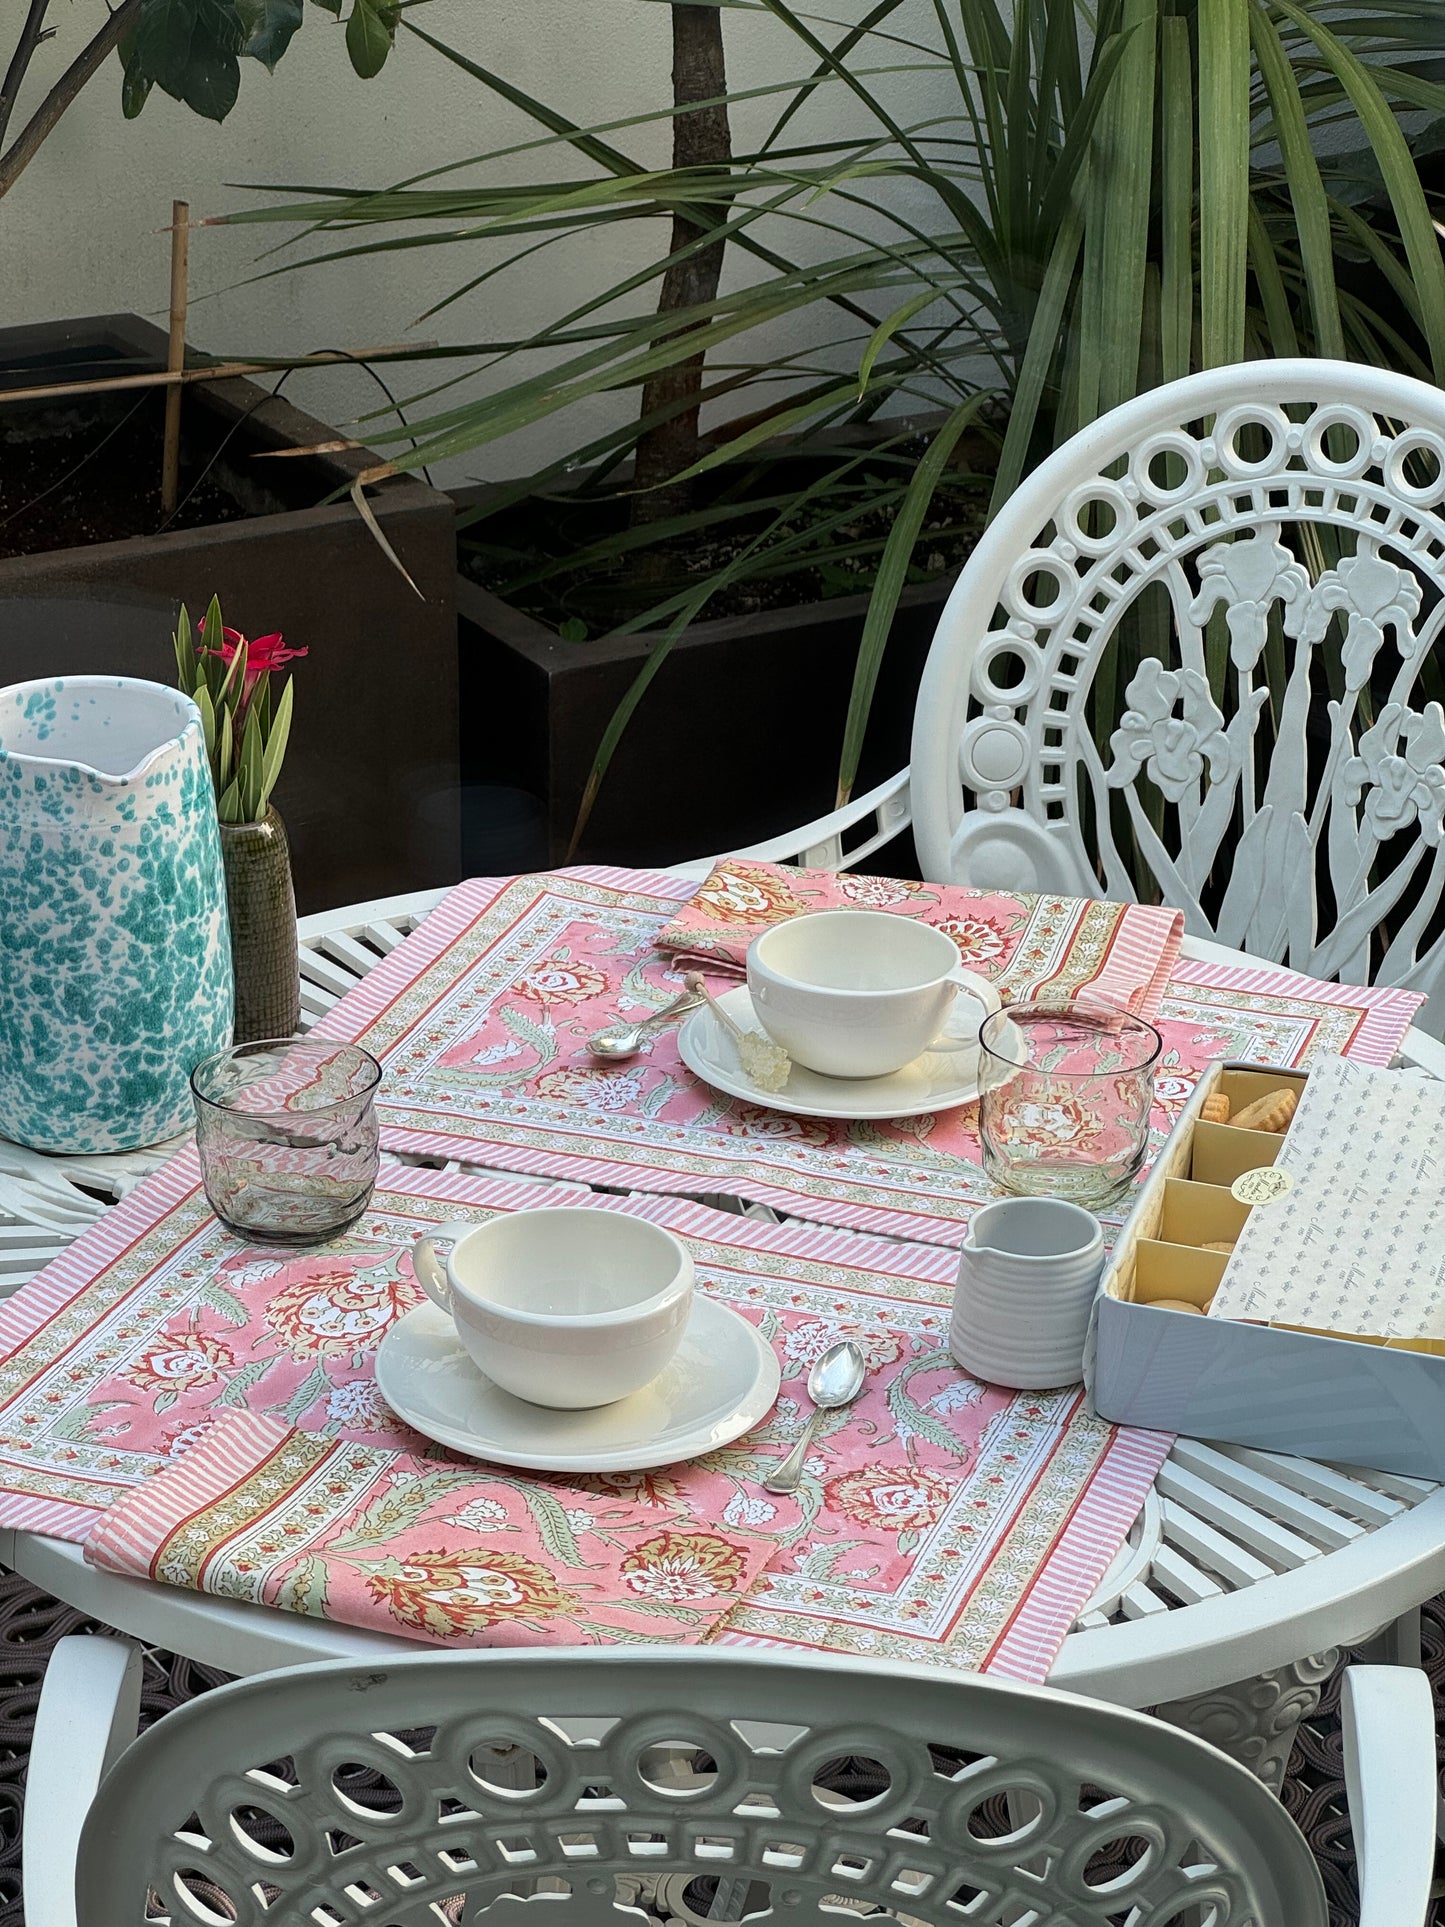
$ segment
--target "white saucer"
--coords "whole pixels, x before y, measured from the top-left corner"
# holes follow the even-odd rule
[[[678,1044],[683,1063],[708,1084],[728,1094],[783,1113],[841,1120],[894,1120],[950,1109],[972,1102],[979,1094],[978,1047],[929,1051],[888,1076],[850,1079],[823,1075],[795,1063],[781,1092],[766,1092],[742,1070],[735,1043],[705,1004],[688,1015],[679,1033]],[[741,985],[718,998],[721,1008],[744,1029],[760,1029],[748,989]]]
[[[773,1348],[736,1311],[698,1292],[678,1353],[657,1380],[625,1399],[585,1410],[557,1410],[530,1404],[496,1387],[472,1362],[447,1315],[428,1301],[410,1311],[387,1332],[376,1357],[376,1381],[385,1401],[410,1426],[455,1451],[503,1465],[562,1472],[632,1471],[663,1466],[698,1457],[735,1439],[759,1423],[776,1400],[781,1375]]]

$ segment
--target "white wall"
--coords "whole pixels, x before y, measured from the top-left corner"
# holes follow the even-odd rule
[[[253,183],[388,185],[418,171],[535,135],[535,125],[405,32],[381,76],[364,83],[352,75],[338,28],[321,8],[307,4],[305,24],[274,76],[245,60],[239,104],[220,127],[200,119],[156,90],[137,122],[121,118],[117,60],[98,75],[0,206],[0,325],[128,308],[164,322],[168,271],[167,225],[173,196],[190,200],[193,220],[265,200],[243,190]],[[521,335],[663,246],[666,237],[638,226],[613,228],[605,242],[564,243],[415,330],[417,315],[482,264],[470,250],[417,251],[256,281],[260,255],[286,232],[266,227],[204,229],[191,236],[192,341],[225,355],[376,345],[414,334],[456,341]],[[668,99],[670,48],[668,9],[645,0],[435,0],[415,17],[438,36],[583,123],[645,112]],[[447,466],[439,480],[517,473],[580,442],[629,406],[618,397]],[[753,86],[800,70],[800,51],[765,20],[736,11],[725,15],[731,83]],[[103,0],[56,0],[57,37],[36,60],[16,124],[103,18]],[[383,398],[364,378],[349,371],[291,377],[286,393],[333,422],[347,422]],[[565,149],[491,165],[487,178],[534,179],[544,166],[573,177],[584,169]],[[611,137],[645,163],[664,163],[670,141],[665,125]],[[834,89],[819,101],[813,125],[840,125],[850,110]],[[8,58],[13,9],[5,8],[0,58]],[[401,373],[402,392],[422,385],[421,375]]]

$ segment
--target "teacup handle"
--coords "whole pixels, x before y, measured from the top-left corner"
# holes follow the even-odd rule
[[[947,973],[947,978],[982,1009],[979,1026],[1002,1008],[1002,999],[995,986],[960,965]],[[929,1048],[935,1052],[961,1051],[978,1048],[977,1026],[971,1035],[964,1037],[942,1033]]]
[[[436,1232],[417,1238],[412,1249],[412,1266],[416,1281],[428,1299],[445,1312],[451,1312],[451,1288],[445,1265],[435,1248],[435,1238],[458,1240],[475,1227],[472,1222],[458,1221],[439,1227]]]

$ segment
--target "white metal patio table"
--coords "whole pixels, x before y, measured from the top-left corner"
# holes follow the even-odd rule
[[[1299,1719],[1313,1709],[1339,1646],[1375,1637],[1377,1655],[1412,1659],[1409,1614],[1445,1585],[1445,1486],[1181,1438],[1161,1470],[1139,1522],[1061,1650],[1049,1683],[1127,1705],[1159,1707],[1252,1765],[1271,1785],[1280,1783]],[[12,1529],[0,1533],[0,1561],[56,1597],[143,1641],[240,1674],[325,1657],[380,1661],[407,1641],[120,1577],[86,1566],[79,1546]],[[0,1141],[0,1295],[19,1287],[169,1154],[168,1145],[116,1157],[50,1158]],[[343,909],[302,920],[303,1027],[312,1024],[405,938],[445,892],[433,891]],[[1185,954],[1239,957],[1186,939]],[[1430,1068],[1440,1047],[1422,1039],[1416,1058]],[[448,1168],[474,1172],[486,1167],[454,1162]]]

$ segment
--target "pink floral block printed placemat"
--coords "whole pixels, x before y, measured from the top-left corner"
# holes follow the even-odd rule
[[[446,1646],[704,1641],[749,1590],[778,1545],[760,1534],[701,1521],[678,1503],[661,1506],[604,1493],[548,1491],[541,1482],[310,1434],[259,1413],[229,1410],[214,1417],[199,1441],[104,1512],[86,1540],[86,1560],[108,1570]]]
[[[1087,1415],[1081,1388],[1020,1395],[974,1383],[953,1364],[945,1345],[956,1258],[954,1252],[803,1225],[774,1226],[665,1197],[607,1198],[546,1186],[463,1177],[387,1164],[369,1210],[350,1233],[323,1250],[297,1253],[244,1245],[211,1216],[189,1150],[152,1175],[0,1310],[0,1524],[83,1541],[110,1508],[209,1438],[220,1415],[248,1411],[325,1440],[457,1463],[404,1428],[378,1397],[373,1355],[388,1325],[419,1300],[408,1257],[414,1237],[451,1219],[567,1202],[648,1217],[690,1240],[702,1286],[758,1325],[779,1353],[784,1384],[773,1414],[749,1436],[697,1462],[657,1472],[532,1480],[464,1461],[470,1477],[511,1480],[510,1490],[545,1492],[569,1512],[583,1565],[604,1562],[593,1501],[658,1508],[663,1526],[681,1512],[736,1537],[759,1536],[774,1548],[771,1562],[717,1635],[729,1641],[899,1657],[1038,1680],[1129,1529],[1170,1442],[1164,1435],[1116,1428]],[[824,1348],[844,1335],[860,1342],[871,1368],[866,1395],[822,1429],[797,1496],[766,1495],[760,1479],[795,1441],[807,1411],[805,1373]],[[252,1560],[249,1572],[227,1571],[221,1591],[262,1598],[267,1573]],[[494,1546],[538,1559],[533,1539],[499,1534]]]
[[[664,1031],[645,1054],[623,1065],[598,1065],[585,1039],[608,1022],[645,1016],[678,993],[680,964],[656,948],[656,938],[697,886],[670,876],[588,868],[514,879],[479,879],[459,886],[396,951],[338,1004],[312,1033],[360,1042],[385,1062],[380,1111],[389,1148],[624,1189],[743,1197],[803,1219],[957,1247],[976,1205],[994,1195],[981,1167],[976,1105],[890,1124],[792,1117],[712,1090],[681,1064],[675,1031]],[[1044,983],[1156,999],[1178,942],[1173,916],[1141,911],[1137,928],[1119,906],[1065,898],[970,897],[971,934],[949,915],[970,964],[1018,996]],[[1212,1029],[1188,1021],[1166,1024],[1153,1128],[1162,1141],[1204,1065],[1226,1049]]]
[[[1326,983],[1279,966],[1265,967],[1180,958],[1160,1007],[1160,1019],[1211,1028],[1227,1040],[1231,1056],[1300,1068],[1321,1054],[1338,1054],[1363,1063],[1386,1066],[1392,1061],[1425,998],[1402,989]]]
[[[1107,959],[1091,986],[1146,1017],[1210,1028],[1234,1054],[1298,1068],[1321,1051],[1388,1065],[1425,997],[1415,992],[1322,982],[1279,966],[1186,959],[1179,954],[1183,922],[1180,913],[1156,908],[1094,906],[1117,916]],[[1000,978],[1017,992],[1016,978],[1032,961],[1026,946],[1008,954],[1008,927],[1020,906],[1047,905],[1050,922],[1057,918],[1056,900],[988,897],[983,893],[889,879],[804,870],[734,858],[721,860],[656,940],[660,948],[718,971],[743,975],[751,939],[778,921],[813,910],[859,905],[914,916],[948,931],[971,966],[989,974],[1006,957],[1013,977]]]

